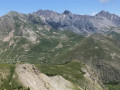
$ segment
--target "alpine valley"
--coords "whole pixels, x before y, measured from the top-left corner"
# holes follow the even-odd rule
[[[120,90],[120,17],[114,14],[104,11],[99,12],[94,16],[84,15],[80,15],[74,14],[69,11],[65,10],[63,13],[59,13],[48,10],[41,10],[41,9],[35,12],[28,14],[24,14],[12,11],[5,15],[0,18],[0,90]]]

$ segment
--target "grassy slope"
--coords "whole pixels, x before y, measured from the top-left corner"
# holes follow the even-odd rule
[[[106,87],[108,87],[108,90],[120,90],[120,85],[107,84],[106,83]]]
[[[28,51],[28,56],[32,55],[29,59],[30,61],[31,57],[33,61],[34,59],[34,63],[38,58],[43,59],[41,60],[42,61],[38,60],[39,62],[38,63],[42,62],[43,63],[53,63],[51,62],[53,58],[58,57],[55,55],[59,55],[67,51],[72,47],[78,43],[83,39],[83,36],[75,34],[71,32],[67,31],[63,32],[58,32],[58,35],[54,37],[56,38],[51,38],[49,39],[43,38],[39,41],[41,41],[41,43],[32,47],[31,48],[29,52]],[[63,40],[61,39],[62,35],[62,34],[66,34],[65,35],[68,40]],[[61,48],[56,48],[59,44],[60,43],[61,43],[63,47]],[[45,59],[40,58],[42,57]]]
[[[0,55],[1,62],[14,63],[21,61],[21,62],[38,63],[53,63],[51,62],[53,58],[57,57],[57,55],[59,55],[67,51],[72,47],[74,46],[81,41],[84,37],[82,36],[69,31],[63,31],[65,32],[50,30],[51,31],[43,30],[38,34],[38,33],[36,34],[40,37],[36,38],[40,41],[40,43],[34,44],[28,41],[24,37],[16,38],[14,40],[16,43],[10,46],[9,47],[9,43],[4,43],[1,45],[0,46],[3,47],[4,45],[4,48],[1,48],[2,53]],[[24,45],[27,44],[29,45],[28,50],[29,51],[25,51],[23,44]],[[62,46],[61,48],[57,48],[57,47],[61,42]],[[42,37],[41,34],[42,33],[43,33],[47,36]],[[53,34],[55,32],[58,34]]]
[[[89,83],[92,83],[88,81],[90,80],[87,80],[83,75],[86,73],[81,70],[85,65],[78,61],[71,61],[73,62],[69,62],[61,65],[55,65],[49,66],[37,64],[36,65],[37,68],[40,69],[41,72],[49,76],[61,75],[61,76],[70,81],[76,86],[76,89],[74,90],[79,90],[78,87],[79,86],[84,89],[87,90],[85,89],[93,90],[93,86],[91,86],[94,85]],[[100,88],[97,90],[102,90]],[[97,86],[94,86],[95,87],[97,88]],[[90,86],[92,87],[89,87]]]
[[[83,78],[83,74],[84,74],[81,70],[82,64],[77,62],[70,62],[72,63],[63,64],[65,65],[60,65],[48,66],[37,64],[36,65],[37,68],[40,69],[41,72],[49,76],[61,75],[62,76],[66,79],[72,82],[76,85],[79,85],[80,84],[79,80],[80,78],[82,82]],[[73,67],[74,66],[76,67]],[[76,87],[77,89],[77,86]]]
[[[88,62],[89,59],[89,61],[92,60],[103,60],[108,61],[112,60],[111,53],[115,53],[119,55],[120,51],[120,48],[117,46],[116,46],[114,42],[111,41],[115,39],[113,39],[109,38],[109,39],[104,36],[100,35],[101,36],[97,35],[94,35],[85,39],[80,43],[78,45],[74,47],[70,50],[65,52],[57,57],[56,57],[54,61],[62,63],[66,63],[65,62],[77,59],[78,60],[83,60],[84,62]],[[97,41],[96,38],[99,38]],[[114,58],[114,60],[116,59],[118,58]]]
[[[15,90],[15,89],[19,90],[23,90],[24,89],[25,90],[25,88],[21,86],[21,84],[17,81],[17,77],[15,73],[15,65],[13,64],[0,64],[0,73],[4,73],[6,76],[4,76],[1,74],[3,76],[0,76],[1,83],[0,86],[0,90],[6,90],[4,89],[9,90]],[[27,90],[27,89],[26,88],[26,90]]]

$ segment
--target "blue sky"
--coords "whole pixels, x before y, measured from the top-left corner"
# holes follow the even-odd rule
[[[79,14],[83,14],[81,15],[85,14],[92,15],[96,13],[101,11],[102,10],[109,11],[110,13],[114,13],[120,15],[120,0],[0,0],[0,16],[1,16],[9,12],[10,11],[16,11],[18,12],[28,14],[26,13],[31,13],[40,9],[46,10],[47,9],[55,11],[61,13],[65,10],[68,10],[72,12],[72,13]]]

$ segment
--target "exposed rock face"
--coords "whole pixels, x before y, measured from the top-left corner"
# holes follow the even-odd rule
[[[62,13],[68,15],[72,14],[70,11],[66,10]]]
[[[74,87],[72,83],[66,80],[62,77],[57,75],[58,76],[50,77],[49,77],[39,72],[35,66],[28,64],[24,64],[22,65],[17,65],[16,72],[20,81],[22,82],[25,87],[29,87],[30,89],[31,90],[73,90]],[[81,88],[80,90],[82,90]]]
[[[109,13],[110,12],[106,12],[102,10],[101,12],[96,15],[96,17],[104,17],[108,19],[109,20],[111,20],[111,22],[117,25],[120,25],[120,17],[117,16],[117,15]]]
[[[120,17],[116,16],[118,15],[111,14],[108,12],[102,11],[96,15],[95,16],[81,15],[72,14],[70,11],[65,10],[62,14],[47,10],[40,10],[38,11],[33,13],[33,15],[35,15],[45,17],[46,24],[50,25],[52,28],[62,30],[70,30],[77,33],[85,33],[89,34],[96,33],[100,33],[101,31],[101,29],[106,28],[115,27],[120,26]],[[106,30],[103,31],[106,32]]]
[[[90,21],[89,19],[92,18],[93,18],[93,17],[85,15],[85,16],[73,14],[69,11],[65,10],[64,13],[60,14],[52,11],[46,10],[40,10],[37,12],[33,13],[33,15],[41,16],[45,17],[45,19],[46,23],[52,27],[52,28],[62,30],[70,30],[77,33],[85,33],[83,32],[91,33],[95,33],[97,29],[93,25]]]
[[[4,36],[9,34],[9,32],[15,28],[13,22],[14,24],[14,21],[12,17],[4,16],[0,18],[0,41]]]
[[[5,42],[11,41],[11,39],[20,37],[24,37],[28,39],[30,41],[35,42],[36,40],[36,33],[35,35],[34,30],[38,30],[38,31],[44,28],[47,29],[47,28],[50,29],[50,27],[48,27],[40,17],[31,15],[32,14],[27,15],[12,11],[10,12],[4,16],[0,17],[0,40],[1,40]]]
[[[18,29],[15,27],[19,27],[19,29],[16,33],[15,31],[15,35],[21,35],[25,32],[22,31],[26,28],[24,27],[26,24],[24,23],[30,23],[35,24],[39,26],[40,25],[48,25],[54,29],[61,30],[68,30],[72,31],[76,33],[83,34],[89,34],[105,32],[109,31],[112,28],[110,27],[114,27],[114,30],[117,30],[118,26],[120,26],[120,17],[117,16],[117,15],[109,13],[109,12],[102,11],[94,16],[85,15],[81,15],[73,14],[69,11],[65,10],[63,13],[59,13],[48,10],[38,10],[38,11],[31,14],[25,15],[20,13],[14,12],[13,11],[8,13],[8,14],[0,18],[0,37],[2,38],[5,36],[3,35],[8,35],[10,31]],[[22,26],[23,25],[23,28]]]

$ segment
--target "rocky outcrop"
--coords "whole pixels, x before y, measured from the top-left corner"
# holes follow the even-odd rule
[[[16,72],[18,76],[19,80],[25,87],[29,87],[30,89],[31,90],[74,90],[75,87],[74,86],[72,83],[66,80],[62,77],[58,75],[57,76],[49,77],[44,74],[43,74],[33,65],[27,64],[23,64],[21,65],[17,65]],[[82,90],[81,88],[80,90]]]

